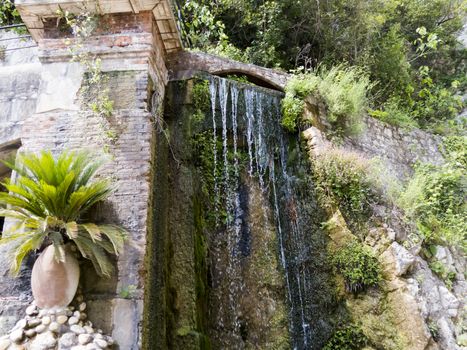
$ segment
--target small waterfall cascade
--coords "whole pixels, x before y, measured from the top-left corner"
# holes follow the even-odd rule
[[[256,182],[261,195],[267,198],[277,237],[277,251],[283,275],[283,282],[286,292],[290,338],[290,349],[312,349],[313,335],[312,323],[316,317],[310,317],[313,312],[313,272],[306,263],[312,258],[308,240],[312,230],[307,224],[313,214],[302,208],[300,196],[296,192],[300,181],[297,177],[296,169],[301,160],[292,160],[290,153],[299,146],[296,139],[292,139],[280,126],[281,115],[280,106],[281,94],[241,85],[223,78],[211,77],[209,83],[212,117],[212,152],[214,156],[214,167],[213,174],[223,174],[214,178],[214,198],[217,227],[223,227],[218,235],[224,236],[218,238],[220,253],[222,244],[226,249],[224,255],[219,254],[218,262],[224,260],[225,267],[213,264],[211,268],[219,271],[214,272],[226,286],[218,296],[218,306],[214,325],[219,331],[219,339],[223,340],[221,346],[226,349],[243,349],[241,300],[248,292],[242,279],[242,256],[248,255],[248,238],[243,228],[244,210],[242,206],[242,182]],[[268,210],[264,209],[264,222],[268,220]],[[292,156],[299,157],[301,152],[296,152]]]
[[[336,304],[326,258],[327,238],[320,228],[325,216],[315,201],[309,166],[298,135],[285,132],[281,125],[281,92],[209,75],[201,75],[191,79],[170,82],[165,102],[165,119],[167,132],[159,134],[156,145],[153,227],[150,273],[154,281],[148,293],[150,309],[147,333],[151,338],[152,348],[159,350],[184,349],[274,349],[317,350],[322,348],[333,329],[332,320]]]

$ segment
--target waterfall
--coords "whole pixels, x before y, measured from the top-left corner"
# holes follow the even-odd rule
[[[217,145],[222,143],[222,169],[215,168],[215,174],[223,173],[221,192],[218,177],[216,181],[214,197],[214,203],[225,203],[225,218],[224,223],[219,222],[219,226],[225,225],[223,233],[228,252],[226,272],[223,278],[228,287],[229,322],[225,323],[227,317],[224,309],[219,311],[218,327],[226,333],[224,347],[242,349],[241,336],[240,312],[238,306],[243,293],[241,248],[242,213],[240,202],[240,178],[242,173],[239,154],[243,151],[247,157],[245,164],[248,176],[253,180],[258,182],[261,190],[270,200],[276,229],[279,260],[282,267],[289,312],[289,331],[291,335],[291,344],[294,349],[311,349],[310,343],[313,339],[310,330],[309,307],[312,291],[307,288],[310,271],[303,267],[301,254],[308,252],[307,248],[306,235],[303,231],[303,224],[300,220],[301,211],[294,189],[294,175],[290,174],[287,166],[289,137],[280,126],[280,105],[281,95],[277,93],[269,93],[257,88],[250,88],[222,78],[210,77],[210,89],[212,108],[212,139],[215,167],[219,166]]]

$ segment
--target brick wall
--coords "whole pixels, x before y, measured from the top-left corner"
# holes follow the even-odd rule
[[[146,275],[144,262],[146,249],[148,214],[151,209],[151,189],[153,149],[153,119],[149,111],[151,96],[155,91],[161,100],[164,96],[167,77],[167,70],[165,66],[165,52],[160,39],[153,36],[155,32],[150,12],[136,15],[118,15],[104,18],[103,34],[89,41],[89,51],[100,55],[104,72],[109,78],[110,98],[115,101],[115,111],[109,120],[84,112],[77,96],[83,80],[84,70],[78,63],[69,63],[69,51],[53,25],[43,41],[39,43],[41,63],[27,68],[19,68],[17,72],[0,70],[0,104],[8,113],[0,115],[0,144],[20,137],[22,145],[21,151],[37,151],[49,149],[56,153],[64,149],[88,148],[100,153],[109,147],[109,162],[102,171],[101,175],[111,177],[117,191],[94,213],[98,220],[122,225],[130,232],[130,239],[125,251],[116,262],[116,274],[108,280],[98,278],[89,263],[82,266],[82,285],[88,302],[88,316],[95,326],[112,335],[122,350],[139,349],[141,343],[140,332],[142,324],[144,287]],[[0,253],[0,334],[6,333],[22,315],[26,306],[31,300],[29,280],[30,271],[35,257],[30,258],[23,268],[21,278],[11,279],[7,272],[8,260],[3,249]],[[120,298],[120,292],[130,286],[136,286],[136,291],[128,298]],[[118,138],[113,142],[107,138],[103,125],[117,132]]]

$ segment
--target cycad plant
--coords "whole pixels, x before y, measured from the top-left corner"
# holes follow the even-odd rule
[[[122,251],[128,233],[121,227],[108,224],[99,225],[85,219],[84,215],[97,203],[106,199],[114,191],[108,180],[93,178],[97,171],[103,164],[105,160],[94,156],[86,151],[65,151],[55,158],[51,152],[45,151],[39,154],[19,154],[15,163],[3,162],[18,174],[14,182],[7,180],[3,185],[8,192],[0,192],[0,215],[13,219],[13,223],[3,235],[0,244],[11,243],[12,260],[11,273],[17,274],[25,257],[31,252],[53,243],[56,261],[65,261],[65,244],[70,243],[74,244],[83,257],[89,259],[100,276],[109,277],[114,268],[109,258],[109,254],[119,255]]]

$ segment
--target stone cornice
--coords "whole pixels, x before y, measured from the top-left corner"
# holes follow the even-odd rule
[[[84,11],[96,12],[103,15],[120,13],[139,13],[145,11],[151,11],[154,17],[157,27],[158,34],[163,43],[166,55],[182,50],[182,44],[174,15],[172,9],[172,0],[79,0],[75,1],[65,0],[16,0],[15,4],[23,20],[34,39],[39,43],[44,37],[45,22],[53,20],[57,17],[58,11],[67,11],[71,13],[81,13]]]

